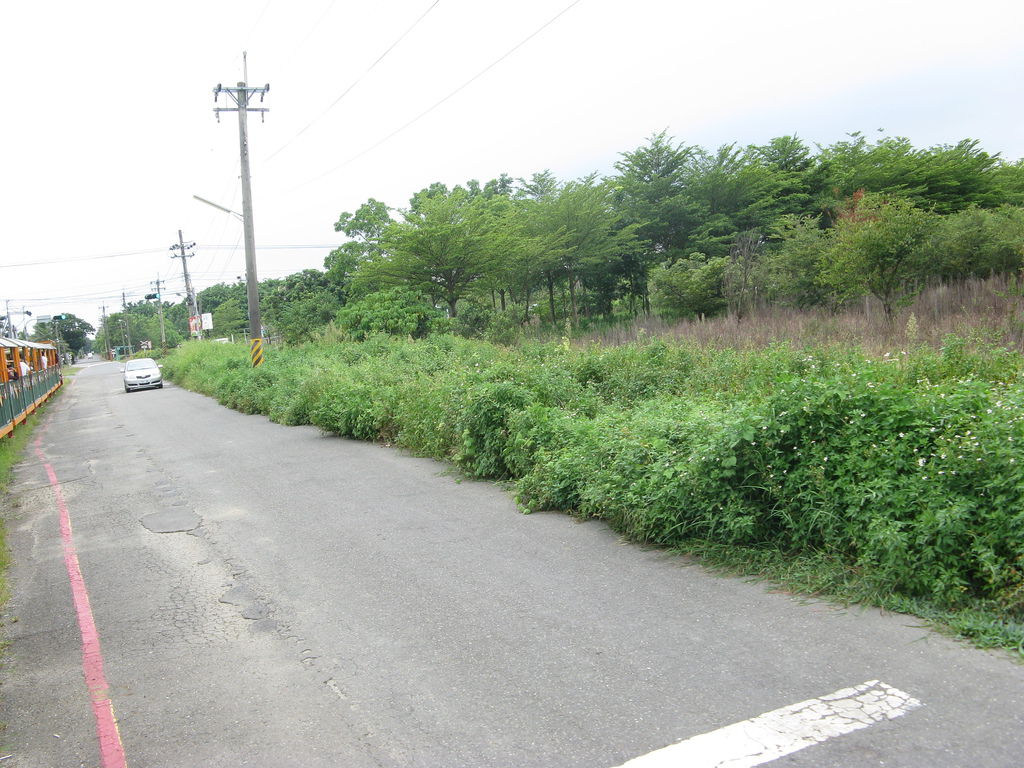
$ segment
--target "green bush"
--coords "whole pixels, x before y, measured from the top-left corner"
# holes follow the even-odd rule
[[[462,433],[459,450],[455,455],[455,461],[472,474],[480,477],[507,478],[511,473],[504,456],[509,437],[508,421],[511,414],[524,409],[532,401],[532,394],[525,388],[510,381],[480,383],[468,390],[458,423]]]
[[[358,301],[353,302],[341,308],[336,315],[334,323],[354,340],[362,341],[372,334],[388,334],[421,338],[438,329],[445,323],[445,319],[430,303],[414,292],[403,288],[392,288],[375,292]]]

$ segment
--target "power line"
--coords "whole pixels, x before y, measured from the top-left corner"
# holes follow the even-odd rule
[[[20,303],[61,302],[71,302],[101,298],[106,298],[114,294],[108,292],[116,290],[109,287],[109,283],[102,287],[96,285],[96,289],[75,294],[67,294],[51,296],[34,296],[28,297],[20,296],[15,300]],[[122,290],[128,290],[134,293],[145,289],[147,283],[134,283],[121,286],[116,292],[119,297]]]
[[[574,0],[563,9],[517,44],[477,73],[471,78],[407,122],[374,144],[355,155],[339,165],[332,168],[322,174],[292,188],[294,190],[330,175],[343,168],[372,151],[417,122],[438,107],[463,90],[516,51],[578,4],[582,0]]]
[[[287,56],[289,60],[294,56],[295,52],[299,50],[320,26],[323,21],[330,13],[336,4],[336,0],[332,0],[310,28],[306,34],[292,49]]]
[[[144,255],[164,252],[166,247],[149,249],[75,258],[44,260],[29,262],[22,262],[7,264],[0,264],[0,268],[7,268],[33,266],[42,266],[63,263],[72,263],[139,255]],[[256,250],[296,250],[309,249],[334,248],[338,247],[337,243],[331,244],[294,244],[260,245],[256,246]],[[205,249],[232,249],[237,246],[225,244],[214,244],[212,245],[199,245],[198,247]]]
[[[246,41],[250,40],[253,34],[259,26],[266,12],[271,4],[272,0],[267,0],[259,15],[250,29],[246,37]]]
[[[289,244],[267,245],[256,246],[256,250],[296,250],[307,249],[338,248],[338,243],[332,244]],[[201,245],[197,247],[205,249],[234,249],[238,245],[219,244],[214,245]]]
[[[150,249],[81,257],[76,257],[29,262],[24,262],[5,264],[0,264],[0,268],[35,266],[63,263],[70,263],[138,255],[144,255],[154,253],[163,252],[162,248]]]
[[[269,161],[299,138],[304,132],[321,119],[329,112],[385,58],[441,1],[435,0],[377,59],[342,92],[340,96],[336,99],[319,115],[298,132],[295,136],[265,159]]]

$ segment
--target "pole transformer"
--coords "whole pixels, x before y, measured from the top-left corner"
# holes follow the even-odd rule
[[[256,267],[253,219],[250,178],[249,150],[247,132],[247,112],[261,112],[261,119],[267,108],[249,106],[251,99],[258,94],[261,104],[269,88],[269,83],[262,87],[248,87],[245,81],[241,81],[233,88],[218,84],[213,90],[216,104],[221,93],[225,93],[235,105],[234,107],[214,108],[219,122],[221,112],[238,112],[244,237],[249,328],[251,339],[262,339],[262,328],[259,303],[258,281]]]

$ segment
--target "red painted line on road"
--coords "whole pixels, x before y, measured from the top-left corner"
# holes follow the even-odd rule
[[[102,768],[126,768],[126,760],[104,673],[104,667],[99,635],[93,616],[88,593],[80,567],[73,537],[69,511],[55,471],[40,448],[42,437],[41,433],[34,443],[34,449],[45,469],[51,485],[60,517],[60,530],[63,543],[64,556],[82,641],[82,661],[85,680],[95,718]]]

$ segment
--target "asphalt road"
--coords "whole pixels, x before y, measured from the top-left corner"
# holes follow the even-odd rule
[[[73,541],[102,649],[103,669],[127,764],[139,767],[368,766],[613,768],[661,747],[867,681],[880,680],[921,702],[919,708],[778,759],[773,766],[1019,766],[1024,763],[1024,667],[1003,655],[972,649],[921,627],[913,618],[795,598],[755,583],[710,574],[677,557],[623,543],[603,525],[554,514],[521,515],[503,489],[488,483],[463,481],[444,466],[385,447],[343,440],[229,411],[211,400],[173,386],[125,395],[116,364],[87,366],[48,410],[38,447],[20,464],[6,509],[14,591],[3,621],[8,644],[0,682],[3,768],[46,768],[101,765],[95,706],[84,675],[82,643],[60,530],[60,505],[45,467],[52,466],[73,528]]]

